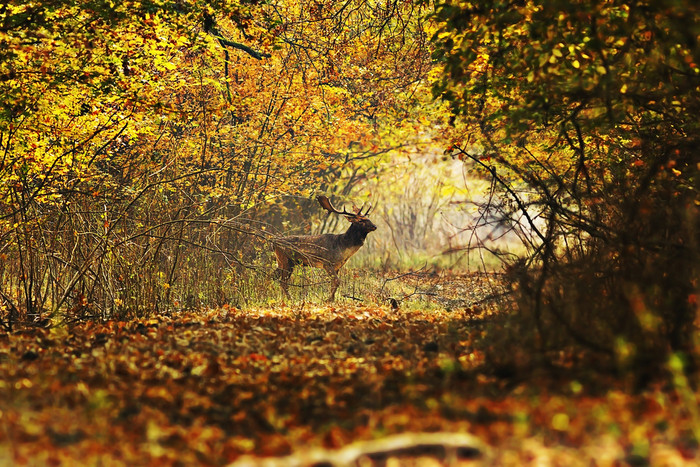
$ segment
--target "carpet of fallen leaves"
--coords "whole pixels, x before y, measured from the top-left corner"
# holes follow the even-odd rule
[[[92,322],[48,329],[31,328],[0,335],[0,464],[23,465],[224,465],[244,457],[284,456],[309,448],[339,449],[359,440],[371,440],[398,433],[437,431],[474,434],[490,448],[475,462],[490,465],[691,465],[699,462],[697,394],[663,384],[632,394],[613,385],[603,390],[573,380],[561,381],[535,373],[516,384],[482,372],[483,357],[474,347],[475,334],[480,332],[471,310],[421,311],[359,306],[316,307],[300,306],[245,310],[227,308],[129,321]]]

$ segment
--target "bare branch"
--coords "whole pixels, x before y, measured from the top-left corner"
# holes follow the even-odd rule
[[[252,57],[259,60],[271,57],[271,54],[263,52],[259,52],[250,47],[246,45],[223,38],[221,35],[214,35],[222,46],[229,47],[244,51]]]

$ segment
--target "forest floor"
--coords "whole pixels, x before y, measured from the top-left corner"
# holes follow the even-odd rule
[[[230,307],[126,321],[90,322],[50,328],[26,328],[0,335],[0,465],[259,465],[264,459],[275,465],[302,465],[321,462],[341,464],[357,457],[407,456],[417,465],[440,465],[450,460],[454,465],[694,465],[700,464],[698,397],[684,383],[651,385],[632,394],[621,382],[591,383],[535,371],[512,379],[490,373],[476,342],[482,337],[487,311],[474,305],[451,301],[441,308],[418,309],[349,305],[346,300],[334,306],[280,305],[242,310]]]

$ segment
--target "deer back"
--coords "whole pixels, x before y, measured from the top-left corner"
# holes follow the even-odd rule
[[[282,238],[275,242],[275,247],[276,253],[281,253],[292,261],[292,266],[298,264],[322,268],[331,268],[337,271],[363,244],[359,243],[352,244],[347,242],[343,235],[327,234],[312,236],[291,236]]]

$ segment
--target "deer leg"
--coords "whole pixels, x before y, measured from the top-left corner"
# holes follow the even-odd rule
[[[327,301],[330,302],[334,301],[335,294],[340,282],[338,275],[338,271],[336,271],[331,268],[325,268],[326,272],[328,273],[331,278],[331,292],[329,297]]]
[[[288,291],[288,281],[292,274],[294,266],[290,258],[285,255],[280,249],[276,248],[274,249],[277,261],[277,269],[275,272],[275,277],[279,280],[282,291],[287,299],[291,298]]]
[[[283,293],[287,299],[291,299],[288,289],[288,281],[292,274],[292,267],[285,269],[278,268],[277,273]]]

